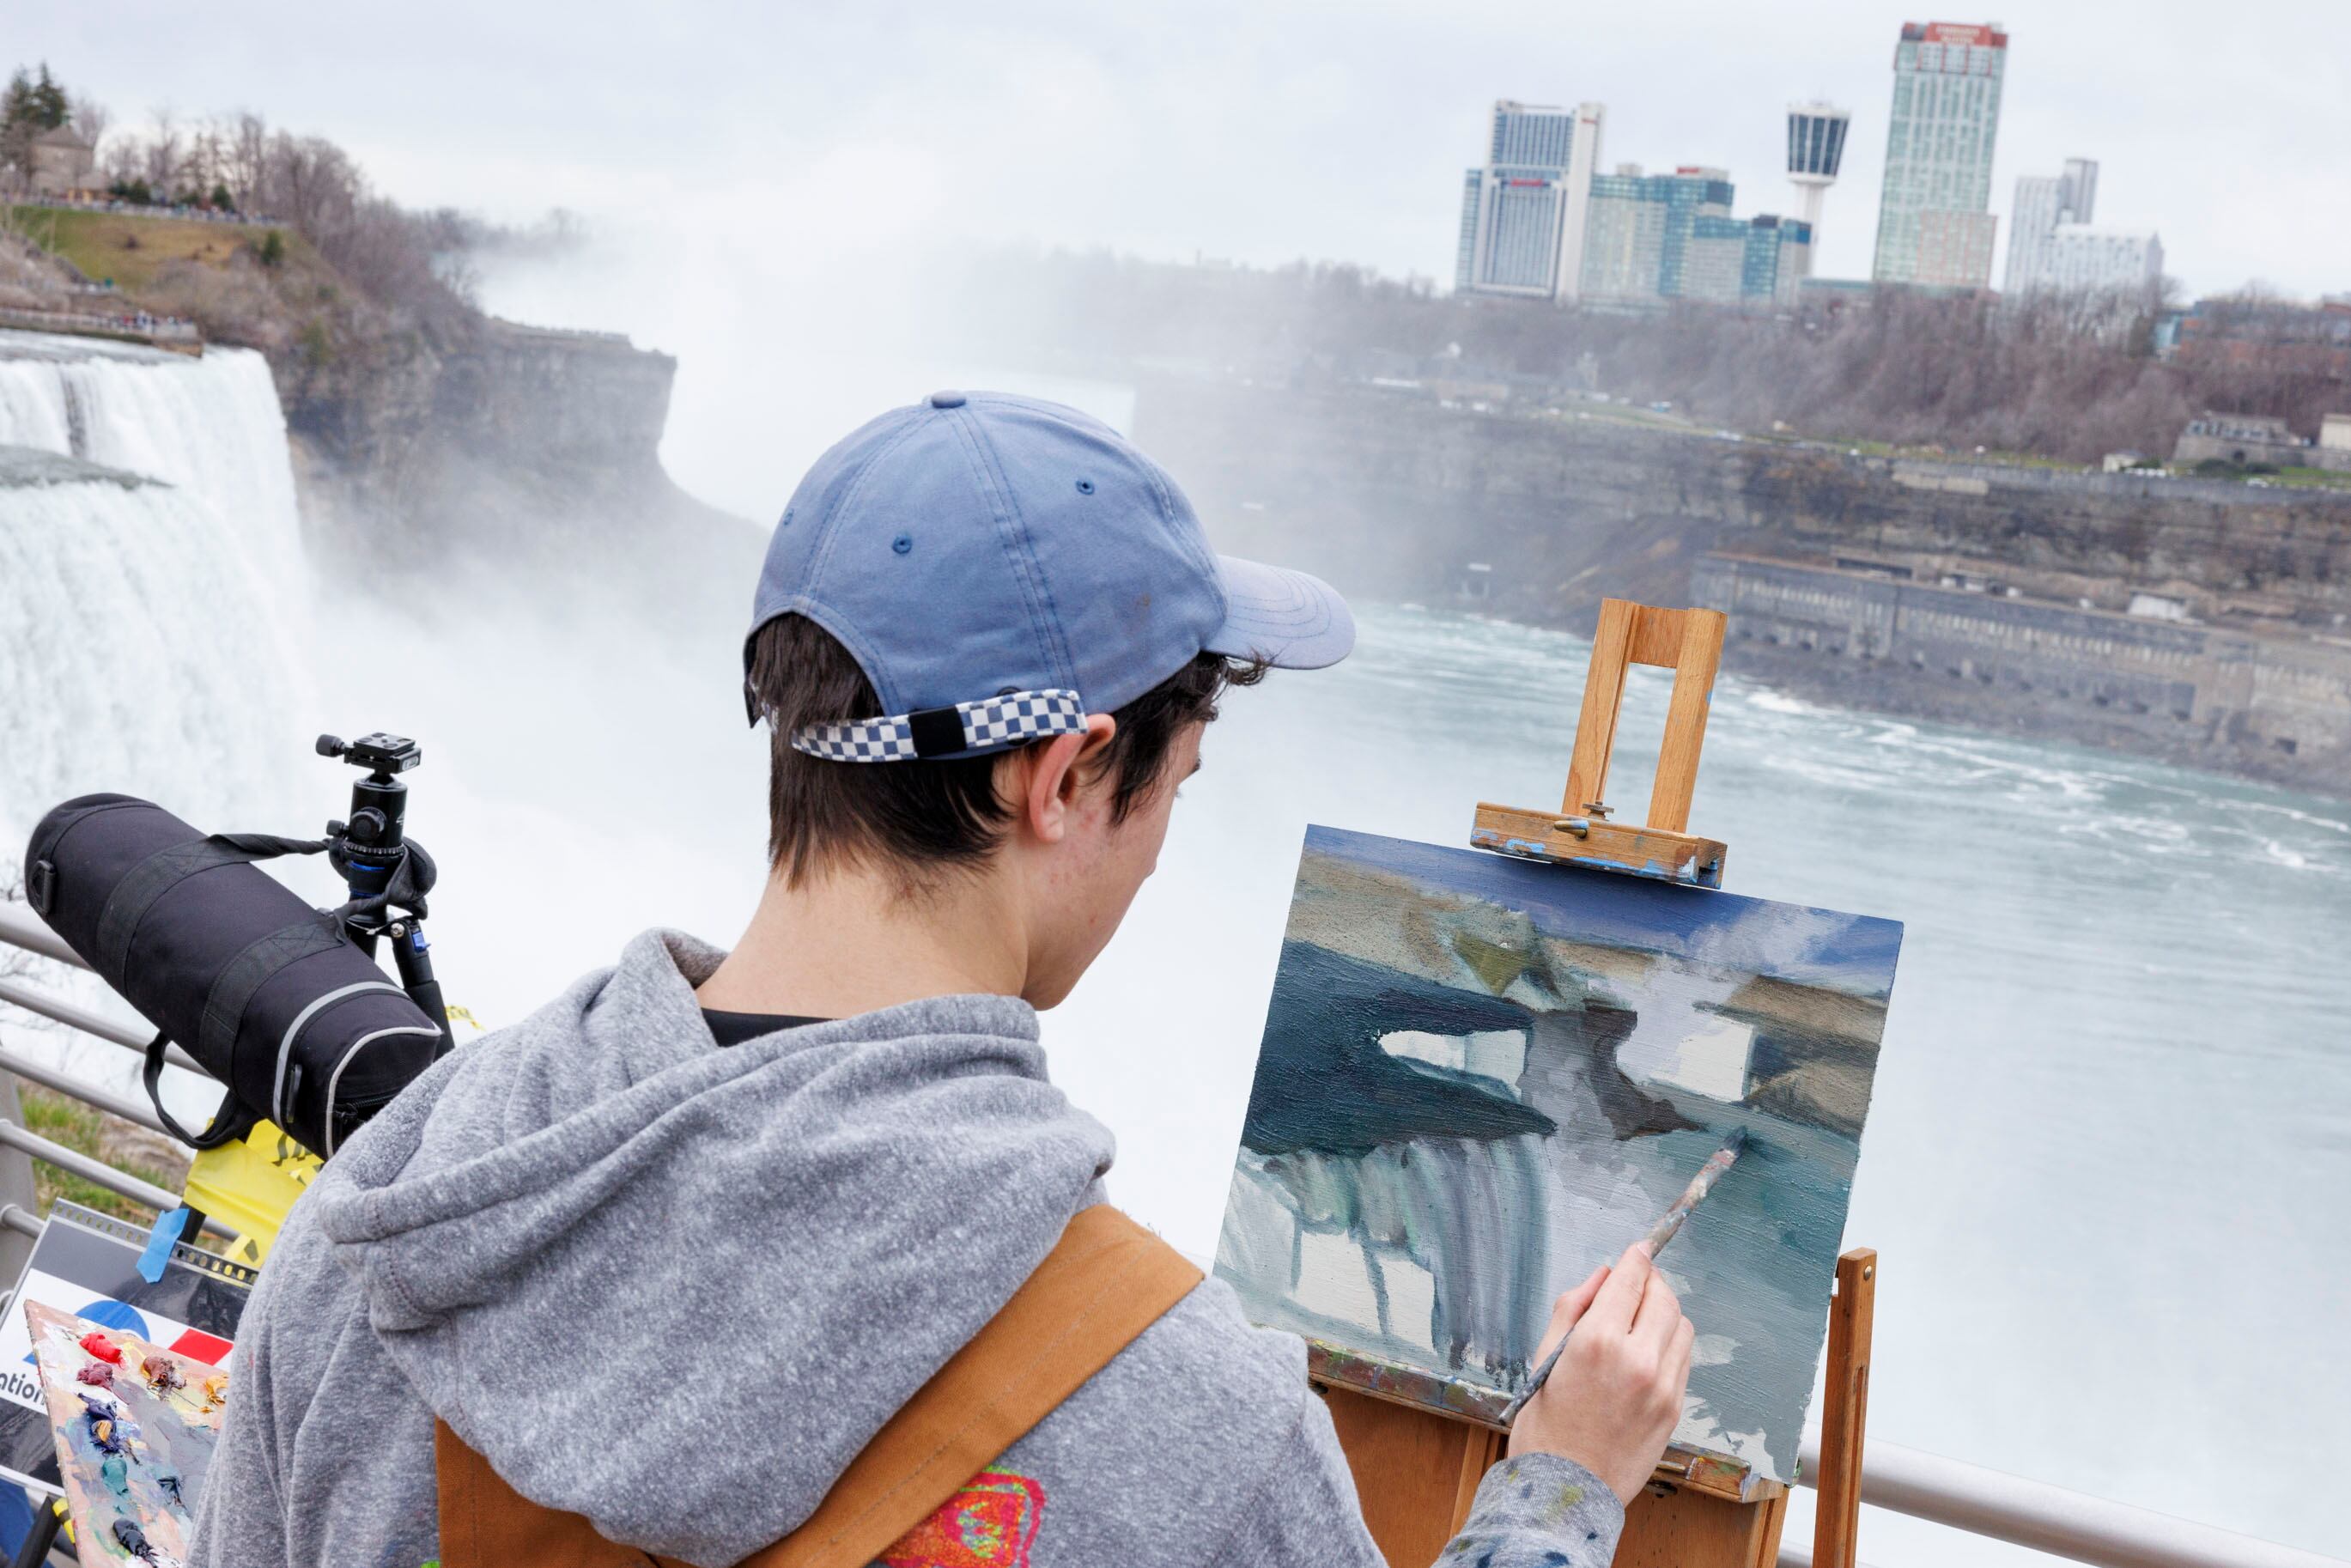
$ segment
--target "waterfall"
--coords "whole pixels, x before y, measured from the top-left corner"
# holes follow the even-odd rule
[[[253,350],[213,349],[198,358],[82,340],[0,332],[0,444],[72,456],[187,491],[228,524],[225,540],[282,586],[299,580],[300,531],[284,420],[266,361]]]
[[[283,758],[298,753],[310,705],[301,670],[308,594],[285,424],[266,361],[250,350],[214,349],[198,359],[70,339],[0,332],[0,872],[12,871],[26,833],[46,808],[68,795],[107,788],[150,795],[206,827],[269,828],[287,823]]]

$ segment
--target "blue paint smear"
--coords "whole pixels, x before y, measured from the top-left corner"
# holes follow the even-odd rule
[[[1889,995],[1903,928],[1895,920],[1814,909],[1694,888],[1677,882],[1624,873],[1625,867],[1593,876],[1558,862],[1538,865],[1466,850],[1310,824],[1305,836],[1305,852],[1330,855],[1373,869],[1400,872],[1429,885],[1522,910],[1548,936],[1697,957],[1724,967],[1881,1001]],[[1562,869],[1579,879],[1572,887],[1559,883]]]

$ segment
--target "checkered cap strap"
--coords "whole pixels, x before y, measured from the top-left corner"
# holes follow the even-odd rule
[[[1081,695],[1071,689],[1009,692],[994,697],[898,716],[803,727],[790,737],[793,748],[824,759],[852,762],[883,762],[1009,748],[1043,737],[1083,731],[1086,716]]]

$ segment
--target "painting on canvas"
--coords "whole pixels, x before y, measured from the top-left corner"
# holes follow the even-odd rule
[[[82,1562],[138,1563],[169,1568],[184,1561],[193,1509],[220,1433],[229,1375],[218,1367],[162,1349],[131,1333],[98,1325],[37,1302],[25,1306]]]
[[[1490,1416],[1526,1381],[1552,1298],[1642,1237],[1734,1128],[1746,1132],[1746,1150],[1660,1262],[1698,1332],[1678,1442],[1790,1479],[1813,1384],[1902,929],[1896,922],[1317,827],[1308,831],[1216,1263],[1255,1320],[1308,1336],[1323,1374],[1444,1408]]]

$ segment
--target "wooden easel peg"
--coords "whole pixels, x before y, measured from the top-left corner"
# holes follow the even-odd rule
[[[1565,793],[1559,811],[1540,811],[1481,802],[1475,808],[1471,845],[1539,860],[1626,872],[1705,887],[1720,887],[1727,846],[1720,841],[1686,832],[1726,622],[1722,612],[1700,609],[1666,609],[1611,599],[1604,601],[1593,642]],[[1604,794],[1628,667],[1635,664],[1674,669],[1675,680],[1646,825],[1612,822]]]

